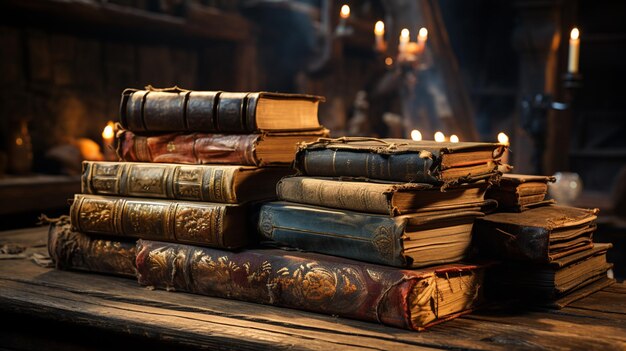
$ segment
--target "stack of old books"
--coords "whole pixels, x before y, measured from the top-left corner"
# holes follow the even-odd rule
[[[497,294],[515,298],[521,298],[532,304],[538,304],[559,308],[612,284],[614,280],[606,276],[612,265],[606,261],[606,251],[613,246],[609,244],[592,243],[593,234],[596,228],[597,209],[584,209],[555,205],[554,200],[545,200],[548,182],[555,180],[551,177],[507,174],[502,177],[499,186],[494,186],[489,189],[486,196],[499,201],[498,212],[477,219],[474,229],[474,241],[481,256],[497,258],[503,261],[501,266],[494,270],[489,285]]]
[[[334,276],[342,276],[358,267],[359,272],[370,272],[372,265],[364,262],[389,266],[384,275],[378,273],[352,277],[351,282],[366,285],[376,281],[394,282],[412,281],[419,286],[401,297],[407,304],[403,313],[410,316],[410,327],[420,329],[472,310],[480,300],[484,266],[459,263],[468,253],[474,219],[484,215],[481,210],[490,203],[483,198],[488,185],[497,175],[497,159],[503,146],[489,143],[442,143],[392,139],[343,138],[325,139],[302,145],[296,156],[295,166],[300,175],[282,179],[277,186],[278,201],[264,204],[260,211],[259,228],[262,235],[280,245],[354,260],[349,266],[328,272]],[[351,285],[340,286],[341,289],[353,289]],[[376,306],[368,305],[369,310],[378,310]]]

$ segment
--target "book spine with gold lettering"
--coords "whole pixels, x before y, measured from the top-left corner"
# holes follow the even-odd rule
[[[247,206],[201,202],[190,202],[175,200],[162,200],[139,198],[104,196],[76,194],[70,210],[71,223],[75,230],[82,232],[125,237],[160,240],[186,243],[230,249],[240,248],[256,241],[256,236],[254,230],[249,230],[247,210]]]

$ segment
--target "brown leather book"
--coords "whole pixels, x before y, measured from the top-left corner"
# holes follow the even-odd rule
[[[495,286],[505,295],[521,297],[531,302],[543,305],[553,305],[563,307],[562,304],[554,303],[570,294],[573,294],[587,286],[607,278],[607,272],[614,265],[607,263],[606,256],[607,250],[611,248],[612,244],[595,243],[591,249],[575,253],[555,260],[548,264],[537,265],[509,262],[498,267],[492,272]],[[570,297],[569,302],[575,301]]]
[[[48,236],[48,251],[58,269],[68,269],[95,272],[136,278],[135,258],[136,254],[136,240],[109,240],[91,236],[71,230],[69,218],[63,216],[60,220],[50,224]]]
[[[519,174],[508,174],[506,173],[501,176],[499,183],[491,186],[484,197],[498,201],[498,211],[506,211],[519,212],[541,205],[555,203],[550,200],[545,200],[548,187],[547,183],[556,181],[554,177],[548,176],[525,175]]]
[[[157,163],[112,162],[84,161],[82,167],[82,193],[87,194],[127,196],[228,203],[233,204],[265,199],[272,199],[276,197],[276,183],[283,177],[293,173],[292,168],[280,167],[269,167],[263,168],[244,166],[222,165],[188,165]]]
[[[500,144],[467,142],[453,143],[429,141],[416,141],[405,139],[384,139],[353,137],[343,137],[335,139],[320,139],[319,141],[300,145],[295,162],[295,167],[302,175],[326,177],[356,177],[392,181],[451,185],[485,179],[492,179],[498,175],[497,168],[501,155],[507,146]]]
[[[484,267],[470,264],[456,264],[412,270],[397,269],[329,256],[307,253],[269,249],[260,249],[231,252],[186,245],[140,240],[138,244],[137,264],[139,284],[174,291],[186,292],[291,308],[380,323],[396,327],[419,330],[456,317],[477,307],[482,297]]]
[[[521,213],[495,213],[476,219],[473,231],[473,242],[482,255],[508,260],[528,261],[539,263],[548,263],[576,252],[587,250],[592,247],[592,235],[596,228],[597,209],[585,209],[552,205],[527,210]]]
[[[290,166],[293,161],[298,143],[303,142],[311,142],[328,135],[328,129],[319,129],[313,131],[294,133],[233,134],[183,133],[176,133],[152,135],[137,135],[129,131],[120,131],[117,136],[119,157],[125,161],[192,164],[224,164],[258,166]]]
[[[127,89],[123,92],[120,107],[120,122],[124,128],[134,132],[179,132],[236,133],[250,133],[266,131],[287,131],[319,129],[318,112],[319,102],[325,100],[321,97],[301,94],[288,94],[264,92],[245,92],[193,91],[176,88],[166,89],[151,89],[145,90]]]
[[[257,235],[249,230],[252,226],[249,219],[248,206],[202,202],[189,202],[177,200],[163,200],[139,198],[89,195],[77,194],[70,209],[71,222],[74,229],[81,232],[129,238],[140,238],[179,242],[230,249],[236,249],[257,242]]]
[[[440,211],[447,209],[456,209],[460,207],[479,207],[484,205],[484,195],[488,185],[486,182],[481,182],[448,188],[444,191],[438,186],[422,183],[401,183],[354,181],[329,178],[303,177],[286,177],[279,181],[276,188],[277,195],[280,200],[312,205],[370,213],[384,214],[393,216],[417,212]]]

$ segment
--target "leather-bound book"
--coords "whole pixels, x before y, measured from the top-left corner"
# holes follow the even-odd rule
[[[508,174],[506,173],[501,176],[499,183],[491,186],[484,197],[498,201],[498,211],[508,211],[519,212],[542,205],[554,203],[554,200],[544,200],[548,189],[548,182],[554,182],[556,178],[549,176],[523,175],[519,174]]]
[[[156,198],[214,202],[235,204],[259,200],[276,198],[276,184],[284,176],[293,173],[292,169],[284,167],[269,167],[263,168],[244,166],[222,165],[189,165],[154,163],[114,162],[84,161],[82,165],[82,193],[87,194],[109,195]]]
[[[585,209],[552,205],[534,208],[520,213],[495,213],[476,219],[473,232],[474,243],[482,255],[508,260],[518,260],[539,263],[548,263],[576,252],[587,250],[592,247],[592,235],[596,228],[597,209]]]
[[[95,272],[136,278],[135,260],[136,256],[136,240],[109,240],[91,236],[72,230],[69,219],[55,222],[50,224],[48,236],[48,248],[50,256],[58,269],[68,269]]]
[[[413,182],[437,184],[445,183],[446,185],[474,181],[480,179],[491,178],[498,174],[497,169],[500,157],[506,146],[501,144],[465,142],[455,143],[428,141],[416,141],[404,139],[384,139],[348,137],[333,139],[322,139],[318,141],[300,145],[296,158],[295,166],[302,175],[328,177],[355,177],[402,182]]]
[[[249,229],[254,226],[250,224],[248,206],[216,203],[169,200],[76,194],[70,210],[71,223],[74,229],[81,232],[130,238],[139,238],[179,242],[230,249],[236,249],[257,242],[257,237]]]
[[[328,135],[328,129],[319,129],[311,131],[295,133],[230,134],[188,133],[176,133],[149,135],[137,135],[131,131],[121,130],[117,135],[119,157],[125,161],[192,164],[223,164],[257,166],[291,166],[299,142],[311,142]]]
[[[124,128],[134,132],[173,132],[177,131],[188,132],[224,133],[252,133],[264,131],[287,131],[319,129],[318,112],[319,101],[323,101],[323,97],[300,94],[287,94],[263,92],[247,92],[191,91],[175,88],[171,89],[155,89],[143,90],[127,89],[123,92],[120,107],[120,122]]]
[[[592,249],[579,252],[557,259],[548,264],[536,265],[525,264],[518,262],[508,262],[497,267],[489,273],[489,286],[499,290],[501,294],[510,297],[520,297],[531,303],[560,308],[601,288],[612,284],[615,280],[607,277],[607,272],[614,265],[607,263],[606,256],[607,250],[611,248],[612,244],[595,243]]]
[[[285,177],[278,182],[276,189],[277,195],[280,200],[325,207],[343,209],[360,212],[383,214],[394,216],[411,213],[444,210],[448,208],[469,207],[481,206],[484,202],[484,196],[488,183],[480,182],[447,188],[444,192],[439,186],[423,183],[402,183],[342,180],[329,178],[303,177]]]
[[[444,211],[421,214],[413,214],[394,217],[298,204],[287,202],[272,202],[263,204],[259,217],[259,230],[265,238],[299,249],[344,257],[374,263],[398,267],[419,267],[460,261],[465,257],[471,242],[472,226],[475,218],[483,215],[479,207],[473,208],[448,209]]]
[[[186,292],[304,310],[360,320],[376,322],[396,327],[419,330],[453,318],[473,310],[481,300],[484,271],[482,266],[459,264],[431,267],[419,270],[402,270],[317,254],[268,249],[245,250],[237,253],[186,245],[140,240],[137,246],[137,264],[139,284],[174,291]]]

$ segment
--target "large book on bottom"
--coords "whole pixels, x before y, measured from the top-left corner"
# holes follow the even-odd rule
[[[465,257],[471,242],[472,226],[476,217],[483,216],[479,208],[465,208],[420,214],[413,214],[394,217],[383,215],[371,214],[284,202],[269,202],[262,205],[259,217],[259,231],[265,238],[299,249],[398,267],[419,267],[460,261]]]
[[[475,309],[481,298],[484,272],[483,266],[458,264],[438,266],[417,270],[404,270],[369,264],[330,256],[272,249],[259,249],[237,252],[230,252],[194,246],[143,240],[139,240],[137,246],[137,266],[139,283],[146,286],[292,308],[385,324],[418,331]]]

